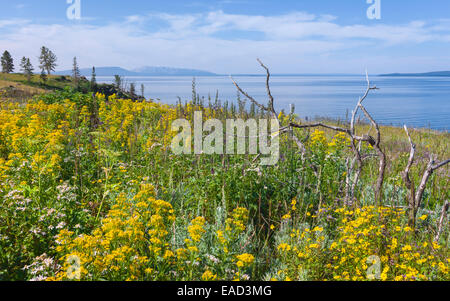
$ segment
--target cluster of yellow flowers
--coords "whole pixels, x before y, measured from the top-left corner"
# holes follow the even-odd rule
[[[204,272],[201,278],[204,281],[212,281],[217,280],[217,275],[212,273],[212,272],[208,270]]]
[[[0,109],[0,153],[7,154],[7,159],[0,159],[0,176],[5,184],[8,177],[8,171],[13,167],[17,167],[30,164],[32,171],[41,176],[55,176],[60,169],[61,153],[65,142],[75,133],[70,128],[68,120],[74,109],[74,104],[69,101],[59,104],[55,104],[47,105],[41,101],[36,103],[31,103],[21,106],[15,103],[9,103],[1,104]],[[18,175],[16,174],[10,176],[13,177]]]
[[[137,146],[135,142],[146,139],[142,145],[145,149],[149,149],[156,143],[161,143],[165,146],[170,145],[172,138],[169,131],[171,122],[176,119],[176,110],[168,105],[151,102],[135,102],[128,99],[117,99],[115,95],[108,97],[108,101],[102,101],[105,96],[100,94],[96,96],[100,99],[99,116],[102,121],[102,126],[105,133],[104,141],[112,141],[122,148],[126,147],[131,151]],[[150,126],[156,123],[156,127]]]
[[[239,207],[234,209],[230,217],[226,219],[225,228],[224,230],[217,230],[216,234],[218,241],[222,248],[225,254],[229,254],[229,249],[231,242],[237,238],[245,230],[249,212],[246,208]]]
[[[290,279],[298,279],[306,274],[308,279],[315,280],[394,280],[398,281],[411,280],[425,280],[448,279],[449,261],[448,254],[439,251],[442,247],[435,242],[428,242],[416,243],[413,229],[401,223],[405,214],[404,210],[396,208],[367,206],[353,210],[345,208],[332,209],[328,208],[323,209],[329,213],[335,215],[338,220],[335,237],[327,237],[324,233],[322,227],[317,226],[313,229],[293,229],[289,236],[289,240],[279,243],[277,248],[281,260],[287,268],[281,271],[273,278],[280,280],[279,274]]]
[[[107,217],[103,219],[101,227],[94,230],[91,235],[75,236],[73,232],[62,230],[58,236],[56,251],[63,256],[59,259],[65,263],[63,267],[52,280],[67,280],[68,275],[67,270],[71,268],[68,258],[75,257],[80,258],[80,278],[84,280],[111,279],[122,280],[123,275],[126,275],[128,280],[146,279],[159,272],[157,268],[160,261],[170,261],[174,255],[170,248],[168,241],[170,227],[175,219],[173,208],[170,204],[164,201],[155,199],[152,185],[142,185],[141,189],[135,197],[129,200],[124,193],[119,194],[115,204],[109,212]]]
[[[325,146],[327,142],[327,140],[324,132],[317,129],[311,134],[311,138],[310,142],[312,146],[317,146],[315,147],[321,146]]]
[[[154,188],[150,185],[141,185],[140,191],[132,198],[127,198],[124,193],[119,194],[115,204],[103,220],[101,226],[93,231],[91,235],[83,235],[77,236],[72,232],[62,229],[58,236],[56,251],[61,254],[60,261],[64,263],[54,277],[50,277],[46,280],[71,280],[73,275],[79,275],[74,279],[89,280],[107,279],[112,280],[156,280],[195,279],[195,275],[199,275],[199,280],[217,280],[220,276],[212,272],[213,266],[205,266],[201,265],[202,257],[209,256],[201,253],[202,239],[205,233],[206,221],[204,217],[195,217],[187,228],[190,237],[184,240],[184,244],[180,249],[173,242],[172,232],[175,220],[174,211],[170,203],[154,198]],[[227,229],[216,232],[219,242],[224,249],[224,256],[220,262],[231,256],[226,248],[233,243],[232,236],[245,230],[244,222],[248,215],[246,209],[238,208],[233,211],[232,217],[228,221]],[[236,265],[239,270],[250,266],[255,258],[250,254],[242,254],[235,257]],[[71,258],[78,258],[78,274],[70,272],[74,269]],[[235,276],[240,276],[238,271]]]
[[[317,129],[311,134],[310,144],[311,142],[312,149],[319,150],[326,150],[327,154],[333,153],[345,150],[351,146],[351,140],[346,133],[340,132],[333,136],[329,142],[328,141],[325,132]]]
[[[239,234],[244,231],[246,227],[245,224],[247,222],[249,213],[247,209],[246,208],[238,207],[232,212],[232,217],[227,219],[226,222],[226,230],[229,231],[234,231]]]
[[[199,242],[201,238],[202,234],[206,233],[205,232],[204,226],[206,221],[205,220],[203,217],[198,217],[194,219],[191,224],[188,228],[188,231],[191,238],[194,242]]]
[[[329,148],[335,151],[340,150],[342,150],[349,146],[351,142],[351,139],[344,133],[340,132],[334,136],[331,141],[328,145]]]
[[[246,253],[239,255],[236,256],[238,261],[237,260],[236,266],[237,264],[238,268],[242,268],[251,265],[254,261],[254,256],[250,254]]]

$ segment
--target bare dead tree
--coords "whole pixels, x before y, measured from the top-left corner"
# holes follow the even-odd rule
[[[362,104],[362,102],[368,94],[370,90],[379,89],[375,87],[371,87],[367,71],[366,72],[366,79],[368,86],[364,99],[361,100],[358,105],[363,112],[367,119],[369,119],[376,131],[376,136],[375,143],[370,143],[371,145],[376,151],[379,157],[379,171],[375,191],[375,199],[381,206],[382,198],[382,188],[383,184],[386,165],[386,156],[380,146],[381,140],[381,134],[379,126],[377,122],[375,121]]]
[[[386,156],[380,146],[381,138],[381,134],[378,123],[375,121],[362,104],[372,90],[377,90],[377,86],[371,86],[367,71],[366,74],[367,87],[365,93],[359,100],[355,108],[352,112],[352,116],[350,124],[350,129],[327,125],[328,124],[319,123],[304,125],[298,125],[294,123],[289,124],[292,127],[300,128],[319,127],[324,127],[336,131],[346,133],[351,139],[351,147],[355,156],[350,165],[347,172],[346,183],[346,203],[348,204],[353,201],[354,195],[363,166],[363,158],[367,158],[371,156],[361,156],[361,146],[362,142],[367,142],[376,150],[380,160],[379,167],[379,172],[375,189],[375,200],[381,205],[382,193],[382,189],[386,165]],[[371,127],[366,135],[358,136],[355,129],[355,120],[359,109],[361,109],[366,117],[371,123]],[[375,127],[377,135],[375,139],[369,135],[372,127]],[[351,174],[354,174],[353,181],[350,181]],[[358,166],[355,171],[356,162]]]
[[[292,133],[294,128],[301,129],[308,129],[320,127],[347,134],[351,139],[351,147],[355,156],[349,168],[349,174],[353,174],[353,181],[349,181],[351,176],[347,175],[346,186],[346,201],[347,203],[353,200],[355,192],[363,166],[363,159],[371,157],[361,155],[361,146],[362,142],[368,142],[376,151],[379,158],[379,172],[375,189],[375,200],[381,205],[382,193],[382,189],[386,165],[386,157],[380,146],[381,139],[381,135],[378,123],[375,121],[362,104],[372,90],[378,90],[377,86],[371,86],[367,71],[366,74],[367,87],[365,93],[359,100],[355,108],[352,113],[350,128],[346,128],[327,124],[321,122],[306,124],[300,124],[290,121],[289,125],[280,129],[280,134],[285,133],[290,133],[290,138],[295,142],[302,153],[302,156],[306,154],[307,150],[302,141]],[[278,120],[278,115],[274,107],[274,99],[271,92],[270,85],[270,70],[264,65],[260,59],[256,59],[259,63],[266,71],[266,88],[269,100],[267,107],[260,103],[241,88],[231,76],[230,77],[233,83],[239,91],[261,110],[269,113]],[[375,138],[370,135],[370,130],[366,135],[358,136],[355,129],[355,121],[359,108],[363,112],[365,116],[371,123],[371,128],[374,127],[377,134]],[[359,165],[354,173],[356,164]]]
[[[407,165],[406,166],[405,171],[402,172],[402,177],[408,190],[410,191],[408,198],[409,218],[409,224],[412,225],[415,223],[415,186],[412,182],[409,175],[410,171],[411,168],[414,162],[416,147],[417,146],[413,143],[407,127],[405,124],[404,128],[407,135],[411,147],[410,148],[410,153]]]
[[[414,161],[415,156],[416,146],[413,142],[409,133],[408,129],[405,124],[404,128],[409,140],[410,146],[410,154],[407,165],[404,172],[402,174],[403,179],[407,188],[408,188],[410,192],[409,199],[409,223],[411,226],[415,226],[416,217],[418,208],[420,208],[424,192],[428,181],[431,175],[438,169],[450,163],[450,159],[440,162],[436,162],[437,156],[433,154],[430,154],[428,163],[426,168],[424,172],[420,183],[417,189],[417,192],[413,182],[410,178],[409,173]]]

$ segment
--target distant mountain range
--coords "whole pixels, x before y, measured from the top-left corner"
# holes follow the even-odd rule
[[[162,67],[148,66],[129,70],[119,67],[96,67],[96,76],[112,76],[116,75],[125,76],[219,76],[220,74],[213,73],[208,71],[193,69]],[[378,76],[387,77],[433,77],[431,76],[440,77],[450,77],[450,71],[435,71],[437,72],[417,73],[399,73],[381,74]],[[90,77],[92,73],[92,68],[84,68],[79,70],[82,76]],[[72,75],[72,70],[64,70],[55,72],[56,75]],[[263,76],[263,74],[235,74],[239,76]],[[276,76],[293,76],[297,74],[273,74]],[[310,74],[312,76],[320,76],[326,74]],[[300,76],[305,76],[309,74],[298,74]]]
[[[96,67],[96,76],[112,76],[116,75],[125,76],[214,76],[218,74],[210,72],[201,70],[193,69],[175,68],[165,67],[143,67],[132,70],[128,70],[120,67]],[[90,77],[92,73],[92,68],[82,68],[79,73],[83,76]],[[56,71],[55,74],[60,75],[69,75],[73,74],[71,70]]]
[[[450,75],[450,71],[437,71],[437,72],[417,73],[400,73],[382,74],[378,76],[384,76],[401,77],[405,77],[409,76],[414,77],[430,77],[434,76],[449,77]]]

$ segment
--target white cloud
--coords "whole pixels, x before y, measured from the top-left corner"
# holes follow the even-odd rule
[[[13,27],[22,26],[30,22],[28,20],[20,19],[6,19],[4,20],[0,20],[0,29],[8,27]]]
[[[29,56],[34,59],[38,56],[39,48],[44,44],[52,49],[57,54],[60,64],[59,69],[70,68],[72,56],[77,56],[81,66],[119,66],[131,68],[147,65],[162,65],[180,67],[199,68],[221,73],[260,72],[254,58],[259,57],[272,67],[273,72],[355,72],[365,68],[360,62],[367,62],[369,69],[373,70],[387,64],[395,64],[395,58],[387,59],[386,52],[380,53],[384,48],[399,45],[414,45],[425,42],[435,42],[446,43],[450,42],[450,29],[446,26],[449,20],[438,20],[432,24],[418,21],[397,25],[339,25],[334,16],[309,14],[305,12],[296,12],[275,16],[228,14],[221,11],[213,11],[203,14],[167,14],[163,13],[128,16],[124,21],[104,25],[68,24],[37,24],[23,20],[0,20],[0,28],[9,28],[0,32],[0,45],[18,57]],[[263,37],[257,40],[229,34],[230,31],[251,34],[258,33]],[[445,62],[446,58],[435,58]],[[377,62],[375,58],[382,60]]]
[[[376,39],[386,43],[422,42],[443,39],[444,35],[439,35],[437,31],[445,31],[449,34],[448,20],[440,20],[435,24],[428,26],[424,21],[413,21],[407,24],[395,25],[352,25],[342,26],[335,22],[337,17],[330,15],[316,15],[303,12],[295,12],[282,15],[272,16],[228,14],[221,11],[214,11],[206,14],[176,15],[166,14],[153,14],[148,17],[161,19],[169,24],[167,30],[160,33],[163,38],[164,34],[169,38],[186,35],[211,35],[219,32],[232,30],[260,32],[265,35],[266,39],[273,40],[281,39],[294,40],[313,38],[320,38],[330,40],[357,39]]]

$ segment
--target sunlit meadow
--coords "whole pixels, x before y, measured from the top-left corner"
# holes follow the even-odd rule
[[[62,92],[43,95],[26,102],[4,101],[0,106],[0,280],[295,280],[355,280],[362,281],[449,280],[448,220],[436,241],[443,202],[448,199],[448,167],[437,171],[428,183],[415,227],[408,225],[408,192],[400,175],[408,161],[409,143],[402,128],[382,127],[384,145],[388,161],[381,205],[374,198],[374,185],[377,175],[377,158],[368,158],[352,203],[343,203],[350,141],[346,134],[319,130],[296,130],[292,133],[304,141],[309,156],[302,155],[287,135],[281,137],[281,158],[276,166],[259,166],[253,155],[174,155],[169,147],[172,139],[171,123],[178,118],[192,120],[194,111],[203,111],[203,118],[266,118],[256,107],[236,106],[211,100],[206,104],[198,100],[171,106],[147,100],[135,101],[112,96],[84,94],[67,89]],[[411,171],[412,179],[417,183],[427,163],[426,155],[432,152],[443,158],[448,157],[448,133],[417,129],[411,133],[417,145],[418,158]],[[283,126],[296,117],[282,112],[278,117]],[[362,148],[369,153],[374,149],[363,143]]]

